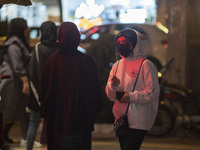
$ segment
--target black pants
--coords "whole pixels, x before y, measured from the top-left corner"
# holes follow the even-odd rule
[[[129,129],[126,135],[122,137],[119,137],[119,141],[121,150],[139,150],[145,136],[147,132],[147,130],[130,129]]]

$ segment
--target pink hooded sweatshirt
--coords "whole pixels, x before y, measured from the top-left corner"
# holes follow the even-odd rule
[[[116,95],[116,91],[128,91],[130,96],[130,105],[128,111],[128,117],[129,127],[135,129],[150,130],[155,120],[158,108],[160,89],[158,79],[158,72],[155,66],[151,61],[147,59],[143,61],[139,75],[138,75],[141,59],[145,59],[145,51],[148,50],[148,45],[145,39],[142,38],[141,34],[136,31],[137,35],[137,42],[135,47],[133,51],[133,57],[122,58],[114,64],[110,72],[105,91],[108,97],[112,101],[114,101],[113,112],[115,119],[117,119],[124,115],[127,107],[128,103],[121,103],[117,100]],[[111,80],[116,71],[116,77],[120,79],[120,85],[115,87],[111,86]],[[135,89],[133,92],[133,87],[136,80],[137,74],[138,78]]]

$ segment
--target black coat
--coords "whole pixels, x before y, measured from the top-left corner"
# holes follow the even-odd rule
[[[85,135],[89,137],[94,129],[94,123],[98,113],[101,109],[103,105],[101,95],[100,87],[96,65],[94,61],[91,56],[82,53],[77,50],[80,40],[80,34],[77,28],[74,23],[68,22],[64,22],[59,28],[58,36],[59,46],[59,50],[52,54],[46,62],[43,69],[43,73],[41,82],[40,95],[39,99],[41,103],[41,114],[45,119],[46,123],[47,141],[47,145],[48,149],[55,150],[69,150],[73,149],[74,150],[85,142],[81,142],[81,137]],[[85,150],[87,144],[83,144],[86,145],[80,148]],[[88,141],[91,141],[90,137]]]
[[[54,46],[40,44],[37,46],[38,50],[38,56],[37,58],[36,50],[33,51],[29,64],[30,83],[31,91],[30,95],[29,108],[34,111],[39,112],[40,109],[39,104],[34,92],[35,92],[36,92],[38,96],[38,94],[40,83],[42,72],[43,66],[47,58],[58,49],[58,44],[52,45]],[[35,91],[34,90],[35,87]]]
[[[101,109],[103,105],[101,97],[100,86],[96,66],[92,58],[88,55],[83,54],[77,51],[77,53],[72,56],[67,56],[62,55],[58,52],[53,53],[46,62],[43,70],[43,74],[41,84],[40,100],[41,102],[41,113],[43,117],[47,120],[47,137],[48,145],[54,149],[62,149],[63,144],[60,143],[60,141],[67,142],[66,140],[72,136],[79,135],[83,135],[91,133],[94,129],[94,123],[98,113]]]

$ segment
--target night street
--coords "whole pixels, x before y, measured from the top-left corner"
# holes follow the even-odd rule
[[[146,137],[141,147],[141,150],[199,150],[200,148],[200,143],[199,141],[200,139],[194,138],[187,138],[183,141],[181,143],[180,138],[152,138]],[[120,150],[119,145],[116,139],[100,139],[98,140],[93,140],[92,146],[92,150]],[[14,144],[16,145],[11,145],[12,149],[13,150],[23,150],[26,148],[23,148],[19,147],[19,144]],[[34,148],[34,150],[46,150],[46,146],[44,146],[40,148]]]
[[[180,138],[152,138],[146,137],[144,142],[143,143],[141,147],[141,150],[199,150],[200,148],[200,143],[199,141],[200,139],[190,138],[185,139],[182,143],[180,140]],[[93,150],[120,150],[118,142],[115,140],[100,140],[96,141],[93,141]]]
[[[73,0],[16,0],[0,0],[0,150],[48,150],[64,150],[84,149],[95,150],[117,150],[126,149],[131,150],[140,148],[140,150],[200,150],[200,24],[200,0]],[[117,137],[120,136],[120,143]]]
[[[142,145],[140,150],[200,150],[200,139],[199,135],[197,131],[194,131],[181,141],[182,133],[182,132],[184,132],[179,129],[176,133],[177,134],[173,133],[171,134],[166,137],[157,138],[149,137],[147,136],[144,141]],[[117,140],[112,129],[112,125],[110,124],[106,124],[102,125],[96,125],[95,128],[95,132],[93,133],[92,150],[120,150],[120,148]],[[19,141],[20,139],[19,134],[20,136],[19,130],[19,126],[17,123],[12,129],[10,133],[10,137],[14,139]],[[25,148],[20,147],[18,142],[18,143],[9,145],[11,146],[11,150],[25,150]],[[37,141],[41,140],[40,139],[41,129],[42,125],[41,123],[37,136]],[[45,146],[38,148],[34,148],[34,150],[46,150],[46,146]]]

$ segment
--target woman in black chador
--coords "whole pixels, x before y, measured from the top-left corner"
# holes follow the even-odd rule
[[[29,107],[31,111],[30,116],[30,121],[28,130],[27,135],[27,150],[32,150],[34,144],[34,147],[38,147],[42,145],[41,144],[36,142],[34,142],[39,124],[40,122],[40,112],[39,114],[40,109],[40,105],[38,93],[39,89],[40,79],[41,81],[42,69],[44,64],[46,60],[51,54],[57,50],[58,50],[58,43],[56,42],[57,38],[57,29],[56,25],[52,22],[50,21],[43,22],[40,28],[41,34],[40,44],[39,42],[35,47],[35,49],[32,54],[29,65],[30,83],[30,96]]]
[[[80,42],[80,34],[75,24],[68,22],[64,22],[60,27],[58,32],[59,50],[50,56],[46,62],[43,70],[43,74],[41,84],[41,90],[39,99],[41,103],[41,115],[45,118],[47,125],[47,146],[48,150],[91,150],[91,134],[94,129],[94,123],[98,113],[102,107],[102,104],[100,88],[97,70],[96,66],[91,56],[82,53],[77,50],[77,48]]]

